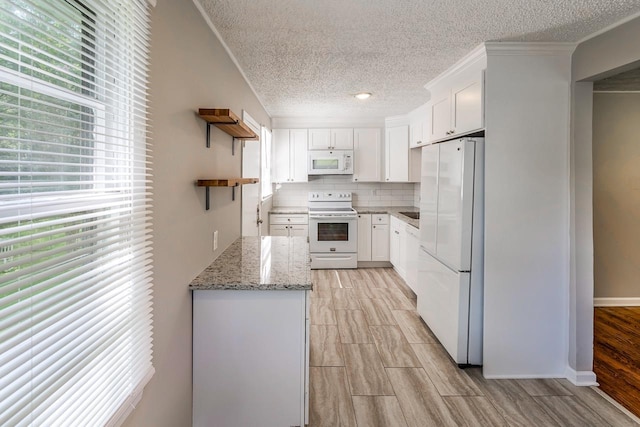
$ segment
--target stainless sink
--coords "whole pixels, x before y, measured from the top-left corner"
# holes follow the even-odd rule
[[[418,212],[398,212],[401,214],[413,219],[420,219],[420,213]]]

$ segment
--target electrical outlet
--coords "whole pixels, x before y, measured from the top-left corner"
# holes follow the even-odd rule
[[[213,233],[213,251],[217,250],[218,246],[218,232],[216,229]]]

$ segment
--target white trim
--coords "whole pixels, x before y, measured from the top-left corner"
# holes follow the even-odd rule
[[[610,403],[615,407],[626,415],[632,420],[638,424],[640,424],[640,418],[639,418],[628,410],[618,402],[610,396],[604,392],[598,387],[591,387],[592,391],[593,390]]]
[[[140,402],[142,395],[144,389],[155,373],[155,370],[152,366],[140,383],[134,390],[129,397],[113,415],[105,427],[120,427],[126,420],[136,407],[136,405]]]
[[[385,118],[385,127],[394,127],[401,126],[410,125],[410,121],[409,116],[405,114],[406,115],[401,115],[393,116]]]
[[[562,374],[508,374],[490,375],[486,375],[485,376],[483,372],[484,378],[489,379],[561,379],[566,377]]]
[[[424,88],[430,91],[432,87],[436,86],[443,80],[449,77],[450,75],[467,68],[474,64],[478,61],[486,58],[486,43],[483,43],[472,50],[462,58],[426,84],[425,83]]]
[[[261,127],[257,120],[256,120],[247,112],[248,111],[243,109],[242,112],[242,120],[258,135],[260,135],[261,131]],[[260,140],[259,136],[256,140]]]
[[[640,90],[631,90],[627,91],[621,90],[594,90],[593,93],[596,94],[640,94]]]
[[[262,107],[265,111],[270,116],[268,111],[265,106],[262,100],[249,80],[238,62],[235,56],[232,52],[211,20],[206,11],[203,7],[198,0],[192,0],[194,4],[207,24],[215,35],[230,58],[240,73],[247,84]]]
[[[551,42],[486,42],[485,45],[487,55],[564,55],[573,53],[577,45],[576,43],[558,42],[557,43]]]
[[[636,306],[640,306],[640,297],[626,297],[622,298],[610,297],[603,297],[599,298],[594,298],[594,307],[613,307]]]
[[[566,372],[566,379],[574,385],[579,386],[598,386],[595,373],[592,371],[577,371],[570,367],[567,367]]]
[[[385,123],[384,118],[378,118],[368,117],[364,118],[350,117],[272,117],[272,128],[275,129],[289,128],[293,129],[314,128],[338,128],[383,127]]]
[[[619,21],[618,21],[591,34],[578,41],[577,44],[580,44],[607,32],[632,20],[640,16],[640,12],[628,16]]]

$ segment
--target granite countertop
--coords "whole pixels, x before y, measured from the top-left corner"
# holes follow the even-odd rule
[[[188,285],[190,290],[312,290],[310,267],[309,245],[306,237],[292,237],[267,236],[263,237],[241,237],[233,243]]]
[[[354,206],[354,208],[358,213],[365,214],[388,214],[395,217],[412,226],[419,229],[419,220],[410,218],[404,215],[400,214],[400,212],[420,212],[419,208],[411,206],[398,207],[382,206],[364,206],[362,207]]]
[[[304,206],[305,207],[272,207],[269,212],[271,214],[308,214],[308,207]]]

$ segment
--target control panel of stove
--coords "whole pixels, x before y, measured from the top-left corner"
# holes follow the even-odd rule
[[[332,201],[336,201],[347,202],[352,200],[352,192],[310,192],[308,195],[308,200],[311,201],[325,202]]]

